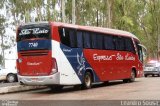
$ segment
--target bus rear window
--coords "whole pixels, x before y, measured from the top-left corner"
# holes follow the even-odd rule
[[[18,29],[17,37],[17,41],[27,40],[28,39],[39,38],[50,39],[50,28],[49,24],[34,24],[30,25],[20,26]]]

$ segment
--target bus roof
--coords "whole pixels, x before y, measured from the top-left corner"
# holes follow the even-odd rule
[[[76,25],[64,23],[58,22],[50,22],[53,24],[57,26],[65,27],[78,29],[82,30],[91,31],[103,33],[108,34],[117,35],[121,36],[132,37],[138,40],[139,40],[135,35],[129,32],[121,30],[114,29],[108,28],[96,27],[90,26],[86,26]]]
[[[35,24],[45,24],[50,23],[55,26],[57,26],[71,28],[83,30],[89,31],[98,32],[106,34],[109,34],[121,36],[131,37],[136,39],[139,40],[135,35],[129,32],[121,30],[114,29],[108,28],[96,27],[90,26],[86,26],[76,25],[70,24],[59,22],[51,22],[43,21],[45,22],[41,22],[29,23],[21,25],[20,26],[30,25]]]

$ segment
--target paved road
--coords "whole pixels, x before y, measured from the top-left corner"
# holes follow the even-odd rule
[[[4,87],[16,85],[19,85],[19,83],[17,82],[12,83],[0,82],[0,87]]]
[[[23,92],[7,94],[0,95],[0,100],[160,100],[160,78],[158,77],[149,77],[145,78],[141,78],[135,80],[137,81],[133,83],[124,83],[121,81],[111,82],[108,86],[96,85],[91,89],[87,90],[78,90],[71,88],[73,87],[68,87],[64,89],[60,92],[55,93],[53,92],[48,88],[39,90],[35,90]]]

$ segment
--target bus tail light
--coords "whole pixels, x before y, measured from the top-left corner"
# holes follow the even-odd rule
[[[51,74],[53,74],[57,72],[58,72],[58,70],[57,63],[55,58],[52,58],[52,67]]]

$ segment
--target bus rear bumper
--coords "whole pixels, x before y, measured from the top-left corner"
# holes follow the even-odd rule
[[[24,76],[18,75],[18,80],[20,84],[29,85],[45,85],[43,86],[48,85],[59,85],[60,83],[60,73],[58,72],[52,75],[46,76]]]

